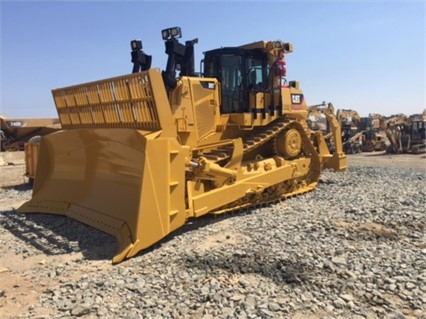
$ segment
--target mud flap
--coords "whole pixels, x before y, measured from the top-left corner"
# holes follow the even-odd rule
[[[117,263],[136,254],[141,250],[150,246],[184,224],[186,220],[185,203],[185,159],[188,148],[179,144],[176,139],[161,137],[161,131],[149,132],[131,129],[76,129],[47,135],[41,142],[39,158],[32,199],[19,208],[19,212],[38,212],[65,215],[105,232],[115,236],[118,242],[118,251],[112,262]]]

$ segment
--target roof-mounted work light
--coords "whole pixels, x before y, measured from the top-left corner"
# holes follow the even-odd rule
[[[132,40],[131,43],[131,47],[133,51],[141,50],[142,48],[142,41],[140,40]]]
[[[274,48],[277,49],[283,49],[284,43],[281,41],[274,41],[273,44]]]
[[[293,47],[292,43],[286,43],[280,40],[276,40],[278,41],[273,41],[268,43],[267,49],[274,52],[280,52],[289,53],[293,52]]]
[[[133,68],[132,73],[134,73],[148,70],[151,66],[152,57],[149,55],[145,54],[142,50],[142,41],[140,40],[132,40],[130,43],[132,51],[131,54],[131,60],[133,64]]]
[[[181,28],[179,27],[172,27],[174,28],[170,28],[162,30],[162,36],[163,40],[167,40],[177,38],[181,38],[182,34],[181,32]]]

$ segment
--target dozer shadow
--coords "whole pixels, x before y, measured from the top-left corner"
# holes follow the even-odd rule
[[[312,267],[303,261],[303,257],[299,258],[295,256],[281,257],[277,257],[273,252],[257,247],[259,248],[249,253],[241,252],[235,252],[231,254],[220,254],[220,256],[209,253],[201,255],[187,257],[185,263],[187,268],[204,270],[208,273],[210,273],[216,277],[228,277],[234,279],[227,283],[234,284],[239,284],[238,278],[241,274],[255,274],[272,280],[278,285],[288,285],[293,287],[305,285],[315,285],[318,280],[322,282],[331,276],[332,269],[325,267],[321,269]]]
[[[29,183],[20,183],[22,184],[11,185],[1,186],[0,188],[4,189],[5,190],[10,190],[23,191],[27,191],[32,189],[32,185]]]
[[[16,210],[10,210],[2,213],[3,217],[0,226],[9,231],[12,235],[30,245],[47,256],[75,253],[81,252],[86,260],[96,260],[109,259],[113,256],[116,249],[116,242],[113,236],[107,234],[65,216],[54,216],[46,214],[16,214]]]
[[[74,253],[82,253],[83,257],[88,260],[108,260],[112,258],[116,252],[117,248],[115,237],[90,226],[86,225],[66,216],[53,216],[49,214],[38,213],[30,214],[16,214],[16,210],[2,211],[3,219],[0,223],[0,226],[9,231],[11,234],[35,248],[37,250],[49,256]],[[192,219],[181,228],[147,249],[140,252],[135,256],[142,256],[150,252],[160,249],[162,245],[188,232],[196,230],[227,219],[252,213],[256,208],[252,208],[224,215],[206,215],[201,218]],[[18,185],[21,190],[28,186],[22,185]]]

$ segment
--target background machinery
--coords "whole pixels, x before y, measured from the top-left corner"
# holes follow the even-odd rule
[[[56,131],[60,129],[60,122],[58,118],[7,118],[0,115],[0,151],[9,151],[24,150],[24,144],[29,141],[32,137],[45,135]]]
[[[426,152],[426,110],[425,108],[421,114],[414,114],[409,117],[410,123],[410,144],[408,148],[411,153],[417,154]]]
[[[343,144],[343,151],[347,154],[359,153],[362,152],[362,133],[360,130],[361,118],[356,110],[349,109],[338,109],[336,116],[340,124],[342,133],[341,139]]]
[[[334,109],[330,103],[327,104],[324,100],[321,104],[312,105],[308,106],[308,118],[307,120],[309,128],[313,131],[322,133],[324,139],[331,154],[335,151],[335,147],[334,138],[333,132],[334,128],[330,126],[330,120],[328,114],[334,114]]]
[[[327,106],[326,102],[324,100],[321,104],[311,105],[307,107],[308,113],[308,118],[307,120],[309,128],[314,131],[320,131],[325,135],[329,134],[330,132],[328,125],[328,123],[324,110],[326,110]]]
[[[383,119],[382,115],[375,113],[370,113],[368,117],[362,117],[360,123],[360,130],[362,133],[362,152],[386,151],[386,136],[383,125]]]
[[[426,152],[426,138],[425,134],[426,122],[426,109],[420,114],[415,114],[408,116],[401,114],[393,115],[386,119],[384,123],[386,135],[390,143],[389,147],[387,148],[387,152],[396,154],[405,153],[410,153],[417,154]]]
[[[389,142],[390,143],[387,149],[387,153],[399,154],[402,153],[407,152],[409,143],[410,125],[409,119],[406,115],[402,114],[394,114],[387,118],[386,118],[384,122],[385,132]]]
[[[66,215],[116,236],[119,244],[118,252],[113,259],[114,264],[132,256],[150,246],[181,226],[189,219],[210,213],[218,214],[271,202],[313,190],[317,185],[322,169],[330,168],[339,171],[346,170],[346,158],[342,150],[340,126],[334,115],[332,105],[325,111],[335,143],[335,151],[331,154],[322,133],[311,131],[307,123],[308,113],[305,97],[297,81],[287,81],[284,56],[294,50],[292,44],[279,41],[260,41],[236,47],[226,47],[204,52],[202,75],[196,75],[194,71],[194,49],[197,39],[182,44],[177,40],[181,35],[179,27],[162,30],[168,57],[166,71],[150,68],[150,57],[141,51],[142,44],[132,42],[133,74],[52,90],[63,131],[42,137],[32,199],[20,208],[20,212],[40,212]]]

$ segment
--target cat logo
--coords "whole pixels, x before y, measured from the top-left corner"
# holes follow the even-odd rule
[[[301,94],[291,94],[291,98],[292,104],[301,104],[303,100],[303,95]]]

